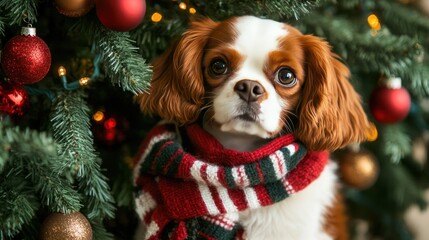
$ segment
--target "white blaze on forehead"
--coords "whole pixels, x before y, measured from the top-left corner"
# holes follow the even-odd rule
[[[245,17],[240,17],[234,25],[238,34],[237,33],[237,38],[233,44],[234,49],[241,53],[245,58],[245,65],[258,71],[262,71],[269,52],[279,49],[278,43],[280,39],[288,34],[284,24],[271,20],[258,18],[251,16],[243,16]]]

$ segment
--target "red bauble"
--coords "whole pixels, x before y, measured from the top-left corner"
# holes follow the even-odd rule
[[[23,28],[23,34],[31,32],[30,35],[23,35],[13,37],[5,45],[1,58],[1,65],[6,76],[11,81],[18,84],[28,84],[37,82],[43,79],[49,71],[51,63],[51,56],[49,48],[43,40],[35,35],[35,28]]]
[[[146,8],[146,4],[144,0],[96,0],[96,13],[99,19],[103,25],[112,30],[119,31],[123,32],[132,30],[140,24],[145,14]]]
[[[28,97],[27,93],[23,87],[19,85],[15,85],[4,82],[0,82],[0,112],[12,116],[19,116],[23,115],[25,110],[28,106]]]
[[[381,86],[375,90],[371,95],[370,100],[370,109],[375,119],[381,123],[385,123],[385,124],[398,122],[404,119],[408,115],[411,105],[411,99],[409,94],[407,90],[401,87],[397,88],[392,88],[385,86]]]

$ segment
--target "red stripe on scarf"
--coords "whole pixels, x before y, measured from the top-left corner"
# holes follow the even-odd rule
[[[261,206],[267,206],[272,204],[273,203],[264,185],[258,185],[254,187],[259,201]]]
[[[247,209],[248,207],[248,205],[245,199],[246,199],[246,197],[243,191],[236,189],[228,189],[228,193],[235,206],[237,207],[237,210],[241,211]]]
[[[209,189],[211,193],[213,199],[217,208],[218,208],[220,212],[226,212],[226,209],[224,207],[222,199],[221,199],[219,194],[216,188],[214,187],[209,187]]]
[[[225,148],[211,135],[196,124],[193,124],[185,128],[192,146],[196,151],[195,156],[204,156],[204,161],[213,162],[227,166],[231,166],[253,162],[258,159],[260,159],[270,154],[285,145],[291,143],[295,140],[294,136],[290,134],[282,136],[272,140],[269,144],[262,147],[254,151],[248,152],[242,152]]]
[[[196,183],[188,181],[184,182],[180,181],[177,181],[177,179],[170,179],[162,178],[159,182],[159,189],[161,189],[162,199],[166,200],[164,203],[168,211],[173,219],[182,220],[194,217],[208,214],[207,209],[201,196],[198,191],[198,186]]]
[[[290,172],[288,177],[288,181],[293,187],[296,192],[300,191],[309,185],[315,179],[319,177],[324,168],[328,161],[329,153],[327,152],[308,152],[306,158],[302,159],[299,164],[299,168],[295,168]],[[300,170],[305,168],[305,171]],[[317,164],[313,163],[317,162]]]

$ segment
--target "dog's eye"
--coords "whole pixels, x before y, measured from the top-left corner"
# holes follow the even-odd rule
[[[211,73],[212,73],[216,75],[221,75],[227,73],[228,67],[227,69],[227,64],[224,60],[220,59],[214,59],[210,64],[210,69]]]
[[[297,82],[296,76],[292,70],[288,68],[280,68],[277,72],[274,80],[283,86],[288,87],[293,87]]]

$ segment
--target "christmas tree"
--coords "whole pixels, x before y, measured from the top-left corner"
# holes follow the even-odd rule
[[[191,20],[201,15],[220,20],[239,15],[251,15],[290,23],[305,33],[324,37],[333,47],[333,51],[342,57],[352,72],[351,81],[362,97],[366,112],[373,124],[366,143],[333,153],[337,159],[349,216],[350,232],[353,239],[429,239],[423,223],[429,221],[429,211],[425,208],[429,199],[428,127],[429,61],[424,52],[429,48],[429,2],[424,0],[362,0],[312,1],[276,0],[270,1],[206,0],[159,0],[155,1],[133,0],[0,0],[0,40],[1,58],[0,81],[0,206],[0,239],[131,239],[136,228],[137,221],[133,208],[132,162],[139,145],[149,129],[160,119],[143,116],[132,99],[134,95],[146,91],[150,85],[151,73],[150,61],[164,51],[174,39],[183,33]]]

